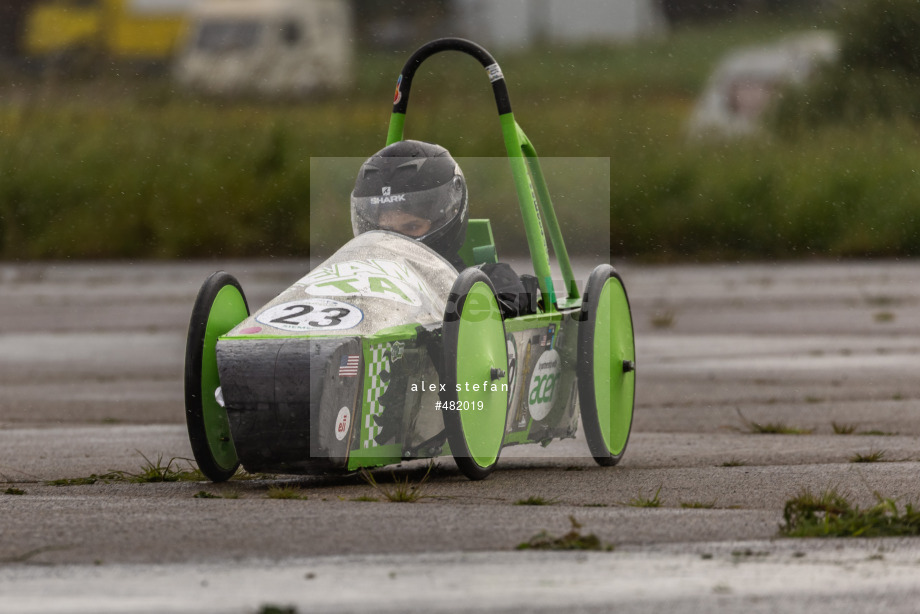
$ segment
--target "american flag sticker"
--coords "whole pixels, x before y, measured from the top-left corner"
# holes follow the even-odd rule
[[[338,372],[339,377],[353,377],[358,375],[359,359],[359,355],[343,355],[341,358],[340,364]]]

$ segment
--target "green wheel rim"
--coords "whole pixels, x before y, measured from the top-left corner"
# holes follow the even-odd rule
[[[506,412],[494,409],[507,407],[507,389],[503,390],[503,384],[507,384],[507,346],[503,323],[497,302],[491,289],[485,282],[477,281],[469,291],[460,317],[457,345],[457,385],[462,389],[456,393],[461,407],[481,407],[485,409],[467,409],[458,411],[470,457],[480,467],[489,467],[497,462],[504,435]],[[491,380],[491,368],[501,369],[505,374],[500,378]],[[491,390],[494,385],[497,391]]]
[[[483,480],[494,470],[503,444],[508,410],[508,361],[505,329],[495,292],[489,279],[480,269],[468,268],[459,275],[452,286],[446,306],[442,330],[442,382],[446,389],[440,392],[444,425],[451,453],[460,471],[471,480]]]
[[[223,287],[216,296],[209,315],[206,328],[202,360],[201,393],[203,419],[208,446],[215,462],[221,470],[235,469],[239,461],[232,439],[226,410],[216,401],[216,390],[220,385],[216,354],[217,339],[228,332],[248,316],[248,310],[244,298],[236,287],[228,285]]]
[[[187,341],[185,371],[185,390],[186,418],[192,451],[202,473],[213,481],[224,481],[231,478],[240,464],[233,442],[227,412],[217,401],[216,392],[220,384],[216,352],[218,339],[244,320],[249,314],[245,297],[237,280],[226,272],[218,271],[210,276],[201,287],[192,311]]]
[[[594,268],[586,285],[579,319],[577,361],[578,389],[583,429],[591,454],[597,463],[603,466],[612,466],[618,463],[626,449],[633,417],[635,388],[635,354],[632,322],[627,294],[618,273],[607,263]]]
[[[600,429],[606,447],[612,455],[619,456],[624,451],[629,436],[632,418],[635,383],[634,371],[624,372],[623,364],[635,362],[633,332],[629,307],[624,289],[619,279],[612,277],[605,283],[599,298],[594,338],[594,362],[593,366],[597,409]]]

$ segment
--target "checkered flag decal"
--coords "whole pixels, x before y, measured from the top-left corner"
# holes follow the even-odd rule
[[[362,448],[370,448],[378,445],[374,438],[383,430],[373,418],[382,412],[383,408],[379,401],[380,397],[385,393],[388,387],[388,382],[384,382],[381,374],[390,369],[389,351],[389,343],[379,344],[370,348],[370,359],[367,371],[368,381],[365,400],[369,411],[365,413],[364,428],[365,438],[362,442]]]

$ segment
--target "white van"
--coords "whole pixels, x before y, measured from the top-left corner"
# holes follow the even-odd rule
[[[195,90],[218,95],[253,94],[269,97],[305,95],[315,91],[343,88],[350,84],[352,77],[352,27],[349,3],[338,0],[201,0],[192,9],[187,39],[176,60],[175,77],[182,85]]]

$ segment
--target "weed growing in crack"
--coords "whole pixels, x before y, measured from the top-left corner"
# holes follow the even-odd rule
[[[388,501],[400,503],[409,503],[416,502],[428,496],[424,492],[424,487],[430,477],[434,464],[430,463],[426,472],[422,478],[416,483],[412,483],[409,476],[405,476],[405,480],[401,480],[395,477],[395,473],[390,472],[393,479],[393,486],[385,486],[378,483],[373,474],[363,468],[360,474],[362,478]]]
[[[749,420],[741,413],[740,409],[736,410],[748,432],[755,434],[769,434],[800,435],[811,434],[814,429],[806,429],[789,426],[782,422],[760,423]]]
[[[637,507],[656,508],[661,507],[661,502],[659,497],[662,486],[660,484],[653,497],[650,498],[641,493],[636,497],[631,499],[625,504],[632,507]]]
[[[583,536],[580,531],[582,525],[571,514],[569,518],[571,525],[570,531],[560,537],[554,537],[544,530],[533,536],[529,540],[518,545],[515,549],[522,550],[530,549],[545,550],[613,550],[613,546],[603,544],[599,538],[592,533]]]
[[[834,434],[841,435],[850,435],[856,433],[856,426],[851,424],[839,424],[836,422],[832,422],[832,426]]]
[[[165,462],[162,454],[158,455],[154,462],[138,450],[138,454],[145,460],[138,472],[120,471],[112,471],[102,474],[93,474],[89,476],[74,478],[65,478],[47,481],[44,483],[54,486],[67,486],[90,485],[100,482],[107,483],[154,483],[188,481],[203,481],[206,477],[187,459],[174,457]],[[188,463],[188,468],[184,469],[179,466],[180,460]]]
[[[901,510],[895,500],[875,493],[877,503],[868,509],[861,509],[834,489],[828,489],[818,494],[804,490],[784,504],[784,522],[780,529],[780,535],[792,537],[879,537],[920,535],[920,512],[909,503]]]
[[[531,496],[525,499],[521,499],[515,502],[514,505],[525,506],[541,506],[552,505],[557,502],[554,500],[549,500],[539,496]]]
[[[885,455],[885,452],[881,450],[874,450],[864,454],[862,453],[857,453],[849,458],[849,462],[854,463],[867,463],[882,462]]]
[[[711,509],[715,508],[716,503],[714,499],[713,501],[703,501],[681,502],[680,507],[686,509]]]
[[[266,493],[266,498],[272,499],[295,500],[306,500],[307,498],[300,489],[292,487],[274,486],[270,486]]]

